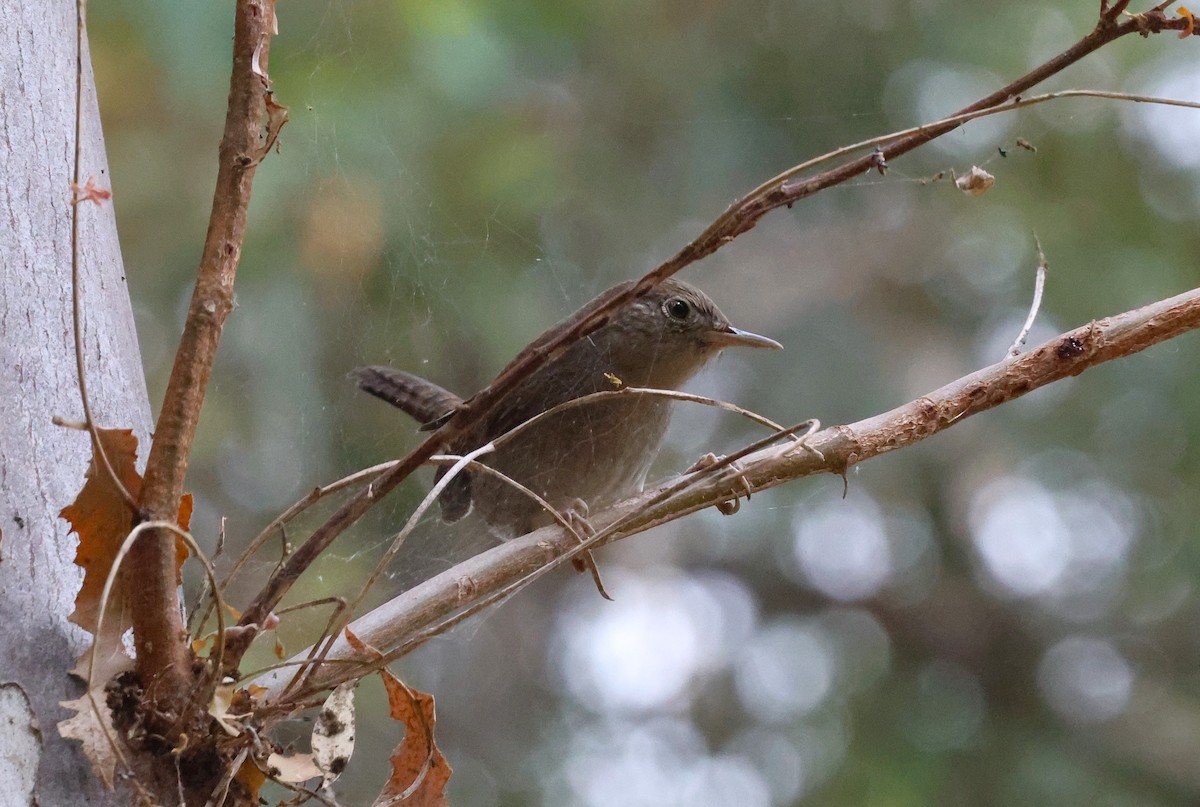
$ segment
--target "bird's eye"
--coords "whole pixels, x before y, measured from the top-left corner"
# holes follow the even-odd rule
[[[689,316],[691,309],[688,303],[684,300],[680,298],[673,298],[665,303],[664,308],[667,313],[671,318],[679,320],[684,320]]]

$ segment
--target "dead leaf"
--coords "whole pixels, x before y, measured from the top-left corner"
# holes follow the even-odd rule
[[[238,736],[244,730],[239,721],[231,716],[230,711],[236,692],[236,683],[229,681],[217,686],[214,691],[212,700],[209,705],[207,711],[230,736]]]
[[[86,694],[78,699],[59,703],[62,707],[77,712],[74,716],[58,723],[57,728],[62,737],[79,742],[97,778],[101,780],[108,789],[112,791],[116,767],[119,760],[105,732],[106,727],[110,736],[115,736],[111,715],[102,697],[97,699],[99,716]]]
[[[85,201],[90,201],[99,206],[105,201],[111,199],[112,194],[111,190],[96,186],[96,177],[92,175],[82,187],[76,183],[71,183],[71,190],[75,194],[74,203],[78,204]]]
[[[348,681],[335,688],[324,703],[315,723],[311,739],[313,761],[322,772],[322,787],[327,786],[337,779],[344,770],[354,751],[355,731],[354,694],[358,681]]]
[[[266,775],[247,757],[243,762],[234,779],[243,786],[248,796],[246,803],[256,803],[260,789],[266,780]]]
[[[351,630],[347,625],[343,630],[343,635],[350,647],[358,653],[373,659],[382,658],[382,653],[370,645],[364,642]]]
[[[288,121],[290,113],[288,108],[275,102],[273,93],[268,91],[265,102],[267,117],[266,131],[264,137],[263,145],[259,147],[255,155],[255,162],[261,162],[276,144],[281,130]],[[255,54],[256,60],[258,51],[256,49]]]
[[[392,773],[377,799],[373,803],[373,807],[389,807],[394,804],[409,807],[449,807],[444,792],[452,771],[434,740],[435,715],[434,700],[432,696],[409,688],[390,672],[385,669],[380,671],[387,693],[390,715],[405,725],[405,737],[391,754]]]
[[[955,177],[955,184],[958,189],[969,196],[979,196],[987,192],[995,184],[995,177],[977,166],[973,166],[967,174]]]
[[[216,634],[215,632],[198,639],[191,641],[191,647],[193,654],[198,656],[205,655],[205,651],[215,640]]]
[[[84,485],[73,502],[62,509],[59,516],[68,521],[80,539],[74,562],[84,569],[84,578],[70,621],[94,634],[100,610],[100,597],[118,551],[133,527],[133,515],[101,460],[94,456],[86,473]],[[139,495],[142,479],[136,468],[138,441],[130,429],[98,429],[98,436],[116,475],[125,489],[135,498]],[[121,646],[121,637],[131,625],[127,598],[133,575],[125,567],[116,579],[105,614],[102,641],[106,654]],[[192,508],[192,497],[188,494],[181,500],[178,519],[181,529],[188,529]],[[176,538],[176,578],[188,553],[185,543]],[[106,659],[105,670],[110,666]]]
[[[267,772],[270,777],[280,782],[291,784],[299,784],[314,778],[321,777],[322,773],[313,760],[312,753],[303,753],[288,755],[273,753],[267,759]]]
[[[91,668],[94,703],[87,695],[61,704],[77,714],[57,724],[61,737],[78,741],[98,778],[111,789],[118,757],[109,738],[116,734],[103,691],[105,684],[120,671],[131,668],[132,660],[124,648],[123,636],[130,627],[128,593],[137,584],[134,572],[126,565],[115,580],[104,613],[103,635],[96,635],[104,586],[117,554],[132,529],[135,518],[101,458],[94,456],[86,472],[84,484],[73,502],[59,512],[79,538],[75,561],[85,572],[70,621],[96,636],[92,645],[81,657],[72,673],[86,680]],[[142,479],[136,468],[138,440],[129,429],[98,429],[97,436],[120,484],[134,499],[140,494]],[[180,502],[178,525],[187,530],[192,510],[192,497],[186,494]],[[189,551],[183,540],[176,541],[176,578]],[[102,652],[92,664],[91,657],[98,643]]]

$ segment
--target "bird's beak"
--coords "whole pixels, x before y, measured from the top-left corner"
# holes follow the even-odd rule
[[[711,338],[713,343],[720,347],[743,347],[777,349],[783,349],[783,345],[773,339],[727,325],[726,328],[712,332]]]

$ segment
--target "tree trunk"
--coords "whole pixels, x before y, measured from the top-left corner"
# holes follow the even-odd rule
[[[83,687],[67,673],[88,642],[84,633],[67,621],[82,574],[73,564],[76,540],[58,514],[80,488],[91,453],[88,435],[52,425],[53,415],[82,421],[72,322],[71,224],[76,102],[76,5],[68,0],[5,0],[0,53],[0,266],[0,631],[0,772],[0,800],[3,804],[100,805],[119,801],[103,790],[77,746],[60,738],[55,725],[66,716],[58,702],[80,696]],[[151,421],[111,201],[80,203],[79,251],[84,355],[91,402],[98,425],[132,427],[145,445]],[[93,176],[97,187],[110,188],[89,57],[84,51],[81,184]]]

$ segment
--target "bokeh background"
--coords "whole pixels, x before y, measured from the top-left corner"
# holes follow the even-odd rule
[[[1200,339],[1190,335],[971,419],[923,444],[855,468],[848,480],[815,477],[756,497],[734,518],[702,513],[599,553],[615,603],[601,601],[585,577],[556,574],[397,665],[407,682],[438,697],[438,738],[456,772],[449,792],[457,805],[976,805],[993,804],[1186,805],[1200,800],[1200,404]],[[398,455],[419,440],[408,420],[354,390],[345,373],[361,363],[388,363],[422,373],[463,394],[481,387],[526,341],[609,285],[645,272],[694,236],[733,199],[784,168],[832,148],[949,113],[1066,47],[1093,25],[1096,2],[797,1],[285,0],[269,66],[279,101],[292,111],[279,148],[259,170],[236,300],[205,409],[190,476],[198,534],[211,548],[224,521],[230,559],[271,517],[315,485]],[[1068,100],[977,123],[875,174],[780,212],[684,276],[709,291],[736,323],[782,340],[784,353],[725,356],[690,387],[788,421],[848,422],[886,410],[1003,356],[1032,297],[1036,231],[1051,263],[1044,307],[1030,341],[1194,287],[1200,277],[1200,112]],[[154,405],[161,397],[204,234],[228,80],[232,4],[110,0],[90,5],[92,43],[122,241]],[[1171,35],[1110,45],[1050,84],[1200,98],[1196,44]],[[300,599],[351,593],[428,483],[428,473],[390,497],[304,579]],[[344,805],[370,803],[400,730],[381,716],[377,681],[360,689],[359,750],[337,790]],[[702,408],[679,410],[657,477],[761,436],[742,421]],[[427,523],[410,543],[378,596],[393,594],[487,545],[487,538]],[[993,191],[976,199],[922,179],[979,164],[998,177]],[[291,618],[280,632],[289,652],[301,649],[321,621]],[[241,604],[273,564],[274,544],[234,591]],[[288,539],[301,540],[312,519],[294,524]]]

